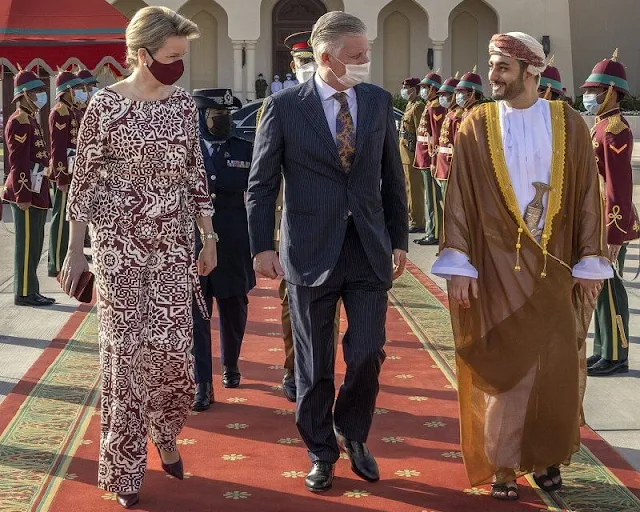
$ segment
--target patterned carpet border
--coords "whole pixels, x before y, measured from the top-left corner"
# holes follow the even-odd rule
[[[98,399],[97,387],[99,379],[96,312],[94,308],[84,318],[77,329],[25,399],[0,436],[0,512],[23,512],[27,510],[45,510],[62,480],[77,448],[83,441],[79,438],[84,432]]]
[[[452,385],[456,388],[455,365],[455,351],[449,316],[447,295],[417,267],[409,262],[405,273],[396,281],[390,295],[392,302],[424,345],[424,350],[428,352],[440,367]],[[622,481],[583,444],[573,459],[572,465],[563,469],[563,478],[565,485],[562,490],[553,494],[553,501],[547,493],[538,492],[547,505],[549,511],[565,510],[579,512],[637,512],[640,508],[640,499],[624,485]],[[537,487],[530,476],[528,480],[532,487]]]

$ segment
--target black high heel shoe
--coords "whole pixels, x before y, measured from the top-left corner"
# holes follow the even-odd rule
[[[128,494],[124,494],[116,493],[117,501],[123,508],[128,509],[136,505],[139,501],[139,493]]]
[[[184,480],[184,475],[183,462],[180,455],[178,461],[174,463],[170,464],[166,464],[162,459],[161,450],[156,446],[156,448],[160,457],[162,468],[166,473],[180,480]]]

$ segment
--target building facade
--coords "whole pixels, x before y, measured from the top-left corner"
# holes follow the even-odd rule
[[[620,47],[620,59],[629,67],[629,80],[636,95],[640,90],[640,39],[633,37],[632,19],[638,0],[615,0],[616,7],[604,9],[597,0],[160,0],[107,0],[129,17],[145,5],[163,5],[175,10],[197,23],[203,35],[192,42],[181,85],[189,90],[204,87],[231,87],[242,100],[255,99],[255,78],[261,72],[269,82],[274,74],[282,75],[288,70],[289,54],[282,41],[291,33],[310,29],[316,19],[327,11],[344,10],[359,16],[368,26],[372,65],[371,81],[393,92],[399,90],[402,79],[411,76],[422,76],[432,69],[446,76],[469,71],[475,66],[483,77],[488,73],[487,46],[492,33],[518,30],[526,32],[541,40],[547,36],[550,55],[555,55],[555,64],[561,71],[564,84],[570,92],[587,75],[596,61],[610,56],[615,47]],[[602,23],[603,19],[613,17],[628,21],[628,31],[620,31],[616,22]]]

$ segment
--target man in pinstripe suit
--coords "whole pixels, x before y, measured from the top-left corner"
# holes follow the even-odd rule
[[[256,137],[247,198],[251,247],[256,271],[268,277],[286,276],[294,334],[298,429],[307,446],[313,464],[305,482],[308,489],[317,493],[331,488],[335,463],[339,457],[339,446],[349,455],[354,473],[371,482],[379,479],[377,464],[365,445],[372,421],[378,389],[378,377],[384,357],[387,293],[392,283],[404,270],[408,240],[407,199],[390,94],[365,82],[369,67],[367,29],[360,19],[344,12],[330,12],[317,20],[311,39],[318,70],[311,80],[268,97]],[[335,393],[334,378],[333,322],[338,299],[342,297],[349,325],[343,340],[346,374],[333,409]],[[275,203],[283,176],[286,184],[281,231],[280,253],[282,267],[273,246]]]

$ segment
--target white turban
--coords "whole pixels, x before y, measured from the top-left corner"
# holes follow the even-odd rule
[[[546,67],[544,50],[541,43],[531,36],[522,32],[510,32],[502,34],[495,34],[492,38],[489,45],[489,53],[492,55],[501,55],[518,59],[528,64],[527,71],[534,75],[540,75]]]

